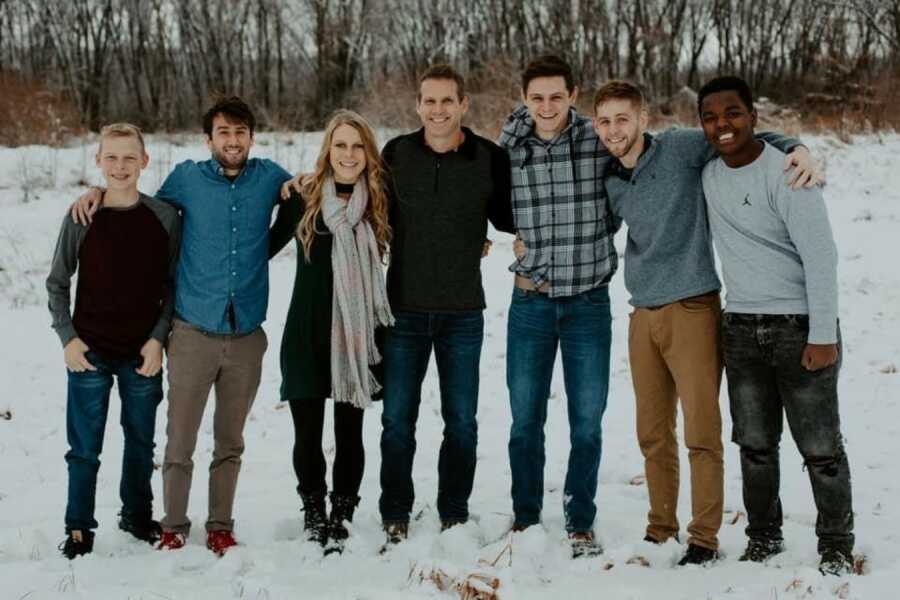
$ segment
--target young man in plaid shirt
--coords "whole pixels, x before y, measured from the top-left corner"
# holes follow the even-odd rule
[[[515,285],[508,317],[507,377],[513,420],[509,445],[516,532],[539,522],[543,500],[544,432],[552,374],[558,347],[562,356],[570,427],[571,447],[562,503],[574,558],[600,553],[592,532],[596,509],[594,501],[601,453],[601,420],[607,401],[611,336],[611,315],[607,285],[618,265],[612,237],[617,226],[610,218],[601,180],[609,155],[599,141],[590,119],[578,114],[573,107],[578,91],[569,65],[556,56],[543,56],[531,62],[523,73],[522,88],[524,104],[508,118],[498,143],[510,153],[515,225],[526,251],[510,268],[515,274]]]

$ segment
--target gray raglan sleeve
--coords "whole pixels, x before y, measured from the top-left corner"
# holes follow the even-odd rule
[[[792,241],[801,257],[804,272],[810,324],[808,344],[832,344],[837,342],[838,294],[837,275],[838,254],[822,193],[819,188],[792,190],[779,182],[774,187],[776,205],[783,218]]]
[[[77,270],[78,262],[78,252],[86,230],[84,226],[74,223],[67,213],[64,217],[51,264],[50,272],[46,280],[46,286],[48,294],[48,306],[52,320],[52,327],[59,337],[64,348],[77,334],[72,321],[71,306],[71,279]]]
[[[776,148],[787,155],[797,147],[803,145],[802,141],[796,138],[791,137],[772,132],[760,132],[755,134],[756,139],[761,140]]]
[[[175,281],[181,241],[181,218],[177,210],[171,206],[150,199],[147,204],[154,212],[167,232],[169,240],[168,247],[168,273],[164,298],[160,314],[151,333],[151,338],[155,339],[165,346],[169,334],[174,313],[175,297]]]

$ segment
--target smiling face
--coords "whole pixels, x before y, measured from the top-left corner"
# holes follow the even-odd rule
[[[621,159],[636,149],[636,144],[642,137],[648,122],[647,111],[636,104],[633,100],[620,98],[611,98],[598,104],[595,111],[594,128],[601,141],[613,156]]]
[[[215,159],[221,164],[227,175],[235,175],[239,173],[248,159],[250,149],[253,144],[253,136],[247,124],[230,120],[224,115],[220,113],[213,118],[212,125],[212,134],[206,138],[208,147]]]
[[[138,139],[132,136],[104,136],[101,141],[101,146],[96,158],[96,163],[103,173],[108,189],[122,191],[136,189],[141,170],[147,166],[149,159]]]
[[[523,95],[523,101],[535,124],[535,132],[541,139],[551,140],[565,128],[568,122],[569,110],[576,100],[578,90],[576,86],[570,94],[566,86],[566,79],[562,76],[538,77],[531,80]]]
[[[421,82],[417,107],[417,112],[425,129],[426,137],[445,139],[453,137],[461,131],[461,122],[468,109],[468,97],[459,98],[456,82],[451,79],[426,79]]]
[[[356,182],[367,165],[365,145],[359,132],[356,128],[348,124],[343,124],[336,128],[333,134],[329,150],[329,163],[333,171],[335,180],[339,183],[352,184]]]
[[[757,114],[755,110],[748,107],[737,92],[732,89],[713,93],[703,98],[700,111],[700,116],[703,130],[708,141],[719,154],[731,165],[742,162],[748,157],[754,157],[756,143],[753,132],[757,121]]]

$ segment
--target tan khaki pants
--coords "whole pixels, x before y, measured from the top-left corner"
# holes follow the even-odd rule
[[[209,508],[207,530],[233,530],[232,510],[244,446],[243,429],[260,382],[262,358],[267,346],[267,338],[262,328],[242,337],[209,336],[176,319],[168,345],[168,411],[167,440],[162,474],[165,516],[161,524],[165,530],[188,533],[191,523],[186,514],[192,478],[194,452],[199,428],[211,387],[215,385],[214,448],[209,477]]]
[[[685,443],[689,451],[691,475],[692,520],[688,527],[689,543],[713,549],[719,548],[717,536],[722,520],[724,485],[719,392],[722,370],[719,327],[721,316],[719,296],[714,293],[672,303],[656,309],[637,308],[632,314],[629,331],[629,352],[636,403],[637,436],[645,462],[645,470],[650,500],[647,535],[661,542],[678,534],[677,508],[679,485],[679,464],[676,431],[677,401],[680,397],[684,417]]]

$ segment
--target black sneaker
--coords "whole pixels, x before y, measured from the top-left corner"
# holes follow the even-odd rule
[[[778,539],[757,539],[751,538],[748,543],[743,553],[739,558],[739,562],[753,562],[760,563],[764,562],[771,557],[784,552],[784,545],[782,540]]]
[[[59,549],[64,556],[70,560],[83,555],[91,553],[93,549],[94,536],[94,532],[89,530],[74,530],[69,532],[66,539],[59,545]]]
[[[689,544],[688,548],[684,555],[678,563],[678,566],[695,565],[708,565],[720,558],[717,551],[694,544]]]
[[[821,558],[819,566],[819,571],[824,575],[844,576],[852,574],[854,571],[853,557],[851,553],[838,548],[826,548],[821,553]]]
[[[121,514],[117,525],[121,530],[127,532],[137,539],[152,544],[156,544],[160,539],[162,531],[159,522],[152,519],[144,520],[137,520]]]
[[[584,532],[569,532],[568,537],[572,552],[572,559],[596,557],[603,553],[603,548],[596,540],[592,531]]]
[[[656,545],[661,545],[665,544],[668,539],[673,539],[677,542],[679,542],[679,536],[676,534],[672,536],[666,540],[662,541],[655,538],[648,534],[646,534],[642,541]]]

